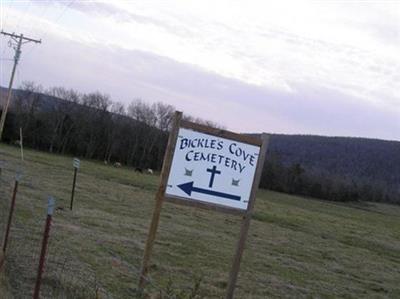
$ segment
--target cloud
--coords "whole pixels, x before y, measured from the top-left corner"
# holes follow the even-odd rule
[[[26,70],[22,76],[40,79],[46,85],[66,85],[86,92],[101,87],[103,92],[109,92],[117,100],[128,101],[134,97],[165,101],[192,114],[219,122],[234,130],[245,131],[261,130],[288,133],[302,132],[335,135],[352,135],[396,139],[399,131],[400,100],[398,92],[400,65],[398,36],[399,20],[398,4],[387,10],[383,5],[354,4],[346,5],[334,2],[281,2],[202,1],[136,2],[129,1],[95,2],[78,1],[69,7],[52,1],[49,6],[50,14],[43,17],[33,8],[30,16],[32,27],[45,28],[49,33],[39,51],[34,52],[35,59],[26,56]],[[65,16],[60,20],[51,16],[59,15],[65,10]],[[34,72],[35,66],[41,65],[40,72]],[[69,64],[60,63],[68,58]],[[244,121],[237,121],[239,114]]]
[[[398,98],[397,91],[398,73],[400,73],[400,61],[397,55],[392,55],[392,48],[396,43],[398,28],[397,14],[374,5],[338,5],[334,3],[316,3],[302,2],[289,9],[288,2],[266,6],[264,11],[262,3],[251,1],[246,7],[239,2],[234,2],[229,8],[220,3],[209,15],[204,13],[205,5],[178,5],[173,1],[167,6],[160,3],[156,5],[152,1],[150,5],[115,1],[106,3],[100,2],[80,2],[72,8],[86,13],[106,25],[97,35],[93,32],[93,37],[98,43],[105,42],[115,46],[133,50],[139,50],[170,58],[182,63],[193,64],[207,71],[247,83],[291,93],[295,85],[307,82],[345,93],[367,101],[384,105],[392,105]],[[382,40],[392,40],[388,45],[382,44]],[[374,11],[380,12],[379,19]]]
[[[177,26],[167,21],[150,16],[145,15],[131,12],[118,7],[119,6],[112,5],[112,3],[102,2],[86,2],[82,1],[71,5],[71,9],[73,9],[86,14],[94,17],[105,18],[112,18],[117,24],[124,23],[138,23],[144,25],[154,26],[160,29],[160,30],[167,31],[173,34],[180,34],[183,36],[188,36],[191,32],[183,27]]]
[[[179,63],[171,59],[145,52],[121,49],[89,47],[85,44],[66,42],[62,39],[51,39],[38,51],[34,51],[30,56],[23,59],[17,82],[33,79],[47,86],[64,86],[87,92],[97,90],[110,94],[113,99],[127,103],[136,98],[142,98],[148,101],[162,101],[173,105],[186,113],[211,120],[221,124],[232,130],[243,132],[269,132],[374,137],[399,140],[400,123],[398,113],[364,103],[357,98],[326,87],[316,87],[311,84],[294,85],[296,92],[288,93],[249,84],[212,73],[195,66]],[[68,63],[59,64],[54,62],[61,61],[66,57],[76,57]],[[36,61],[41,61],[41,70],[37,72]],[[78,55],[85,51],[85,56]]]

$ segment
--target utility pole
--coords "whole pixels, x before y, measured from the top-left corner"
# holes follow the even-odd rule
[[[9,33],[2,31],[1,30],[1,34],[11,37],[15,44],[13,45],[14,51],[15,49],[14,63],[9,84],[8,92],[6,101],[4,106],[3,107],[0,122],[0,141],[2,140],[2,136],[6,117],[10,102],[12,93],[12,87],[16,69],[21,53],[21,45],[28,42],[41,43],[41,40],[37,40],[29,38],[23,36],[23,34],[17,35],[13,33]]]

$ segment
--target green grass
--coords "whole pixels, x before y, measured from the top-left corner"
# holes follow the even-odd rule
[[[68,210],[72,177],[72,158],[25,150],[25,164],[20,163],[18,148],[0,145],[0,160],[7,160],[6,168],[1,177],[0,196],[1,238],[8,208],[13,177],[16,169],[23,166],[24,172],[18,195],[16,211],[6,265],[7,283],[0,282],[0,289],[9,284],[16,298],[29,297],[33,287],[45,214],[46,196],[53,195],[64,210],[56,212],[50,238],[49,253],[42,294],[46,297],[94,298],[97,288],[115,298],[133,298],[138,279],[138,275],[159,177],[135,173],[132,169],[107,166],[95,161],[81,161],[73,212]],[[235,298],[400,298],[400,207],[375,203],[345,204],[314,200],[267,191],[259,190],[239,277]],[[156,286],[149,285],[147,293],[156,298],[157,288],[170,289],[170,293],[192,289],[201,278],[199,295],[206,298],[223,298],[228,275],[241,223],[238,217],[165,203],[152,258],[150,274]]]

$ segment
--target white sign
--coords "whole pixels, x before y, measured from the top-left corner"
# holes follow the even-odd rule
[[[243,210],[247,209],[258,159],[261,147],[198,132],[180,127],[179,132],[167,185],[166,194],[188,200],[194,200]]]
[[[78,158],[74,158],[73,161],[73,167],[79,169],[80,167],[80,160]]]

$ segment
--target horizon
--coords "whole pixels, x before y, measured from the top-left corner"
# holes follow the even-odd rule
[[[171,1],[168,5],[161,2],[137,3],[133,1],[4,1],[0,2],[1,14],[1,30],[23,34],[29,37],[43,39],[40,45],[24,44],[14,84],[16,90],[23,81],[32,81],[46,88],[57,86],[74,89],[81,93],[96,91],[109,95],[113,101],[121,101],[126,107],[131,100],[139,98],[148,103],[162,102],[173,106],[184,113],[212,121],[236,132],[275,132],[271,134],[365,138],[400,142],[400,98],[398,92],[400,65],[400,2],[350,2],[334,1],[326,2],[308,1],[273,3],[235,1],[214,3],[211,11],[209,3]],[[0,36],[0,86],[7,86],[12,62],[13,50],[7,46],[8,38]]]

